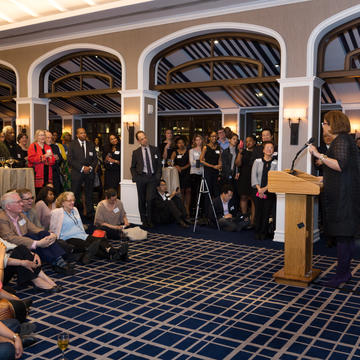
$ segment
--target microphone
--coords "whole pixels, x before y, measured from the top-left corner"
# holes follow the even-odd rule
[[[290,170],[290,174],[294,174],[294,165],[296,160],[302,151],[308,147],[309,145],[314,143],[315,142],[315,138],[313,137],[311,137],[303,146],[296,154],[292,162],[291,168]]]

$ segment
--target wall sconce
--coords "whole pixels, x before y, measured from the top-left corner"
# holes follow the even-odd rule
[[[139,116],[136,114],[128,114],[124,115],[123,123],[126,124],[126,127],[128,131],[129,141],[128,143],[130,144],[134,144],[135,132],[135,123],[139,122],[138,121]]]
[[[16,120],[16,124],[18,127],[18,131],[19,135],[21,133],[26,134],[27,130],[27,126],[29,125],[29,119],[27,118],[17,118]]]
[[[298,145],[299,141],[299,125],[302,119],[306,118],[306,109],[300,108],[298,109],[284,109],[284,118],[288,120],[289,125],[290,129],[290,145]]]

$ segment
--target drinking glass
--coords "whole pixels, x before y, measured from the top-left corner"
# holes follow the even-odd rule
[[[0,157],[0,162],[2,166],[3,168],[5,163],[5,158],[4,157]]]
[[[15,159],[11,157],[8,159],[9,165],[10,163],[10,168],[12,168],[13,163],[14,165]]]
[[[69,342],[69,335],[67,332],[63,332],[59,334],[58,333],[57,339],[57,343],[59,348],[62,352],[62,360],[66,360],[64,353],[68,346]]]

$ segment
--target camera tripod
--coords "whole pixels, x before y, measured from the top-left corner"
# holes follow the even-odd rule
[[[220,230],[219,224],[217,219],[213,203],[210,192],[209,191],[208,185],[204,176],[202,176],[199,193],[196,210],[195,221],[194,223],[193,232],[195,232],[197,223],[198,222],[199,208],[202,194],[207,194],[209,198],[211,206],[214,216],[218,230]]]

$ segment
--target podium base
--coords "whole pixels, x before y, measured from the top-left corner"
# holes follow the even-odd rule
[[[277,283],[294,286],[306,287],[314,280],[320,275],[321,271],[320,269],[312,269],[311,273],[307,276],[298,275],[294,274],[285,274],[284,268],[272,275]]]

